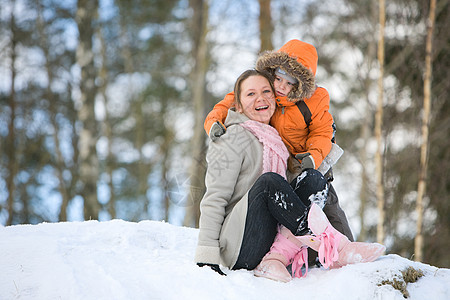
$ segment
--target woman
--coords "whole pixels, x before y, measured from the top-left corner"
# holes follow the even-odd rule
[[[268,124],[275,110],[274,88],[268,75],[254,70],[247,70],[237,79],[234,90],[236,97],[236,111],[230,110],[225,121],[228,130],[216,143],[210,143],[207,155],[208,167],[206,177],[207,190],[201,202],[200,230],[195,260],[199,266],[209,266],[218,273],[224,274],[219,267],[219,263],[231,269],[243,269],[253,270],[260,264],[254,275],[282,281],[289,281],[292,277],[286,269],[287,264],[293,263],[293,273],[298,276],[306,254],[306,245],[301,239],[297,239],[294,235],[302,236],[309,232],[308,221],[317,235],[310,246],[319,250],[319,246],[330,247],[319,238],[326,232],[337,235],[328,225],[323,228],[323,220],[316,225],[315,219],[320,220],[320,207],[316,218],[307,220],[310,203],[326,199],[327,187],[326,179],[317,171],[313,169],[307,170],[309,176],[299,176],[295,190],[286,180],[286,162],[289,154],[276,130]],[[303,178],[315,181],[304,184]],[[331,262],[337,261],[336,256]]]

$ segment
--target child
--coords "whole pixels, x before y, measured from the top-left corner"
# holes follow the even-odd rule
[[[315,47],[299,40],[290,40],[277,51],[266,51],[258,57],[255,68],[260,71],[266,71],[273,74],[277,108],[269,124],[276,128],[291,155],[288,161],[290,175],[288,179],[292,186],[296,187],[296,180],[292,181],[303,171],[309,169],[318,169],[332,148],[332,140],[334,133],[332,116],[329,112],[329,95],[326,89],[316,86],[315,79],[318,57]],[[227,130],[223,124],[226,117],[228,109],[234,105],[234,93],[229,93],[222,101],[215,105],[214,109],[209,113],[205,121],[204,128],[213,141],[221,136]],[[353,237],[345,214],[339,205],[337,195],[330,182],[327,201],[323,208],[324,212],[334,227],[353,241]],[[332,181],[332,175],[328,171],[327,180]]]

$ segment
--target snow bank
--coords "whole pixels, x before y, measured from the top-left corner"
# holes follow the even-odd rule
[[[309,299],[404,299],[403,294],[389,284],[382,284],[389,280],[402,280],[402,271],[411,266],[424,274],[417,282],[406,284],[410,299],[450,299],[450,270],[411,261],[394,254],[384,256],[372,263],[349,265],[337,270],[311,269],[306,278],[296,279],[286,284],[256,277],[249,271],[232,271],[222,268],[229,276],[221,276],[209,269],[196,267],[193,260],[199,229],[181,227],[162,222],[144,221],[137,223],[114,220],[106,222],[93,221],[0,227],[0,299],[178,299],[290,299],[294,298]]]

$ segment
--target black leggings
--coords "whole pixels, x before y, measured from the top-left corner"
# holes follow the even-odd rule
[[[243,239],[239,255],[236,263],[232,269],[245,269],[252,270],[257,266],[265,254],[269,251],[277,233],[277,225],[281,224],[288,228],[293,234],[300,235],[304,234],[308,230],[307,221],[307,215],[310,205],[310,195],[318,193],[325,193],[325,200],[327,189],[327,181],[317,170],[309,169],[303,173],[290,184],[281,176],[275,173],[269,172],[260,176],[248,193],[248,210]]]

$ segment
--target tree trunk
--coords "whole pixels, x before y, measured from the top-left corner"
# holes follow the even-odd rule
[[[173,142],[174,138],[174,134],[171,128],[167,128],[166,125],[164,128],[163,141],[160,147],[161,163],[161,188],[164,192],[162,201],[164,205],[164,220],[169,222],[170,213],[170,199],[168,191],[169,191],[169,184],[168,175],[170,171],[170,167],[171,149]],[[167,109],[165,105],[161,111],[162,118],[165,119],[167,115]]]
[[[147,196],[148,184],[148,166],[144,162],[143,147],[145,143],[145,134],[144,115],[142,109],[144,100],[142,95],[139,95],[136,100],[135,106],[135,110],[133,114],[136,121],[135,131],[136,133],[135,142],[135,146],[139,154],[138,164],[137,168],[138,174],[137,172],[138,187],[137,196],[139,200],[139,204],[143,203],[143,209],[138,219],[146,218],[150,205],[149,200]]]
[[[56,119],[56,111],[52,107],[51,116],[51,122],[54,129],[53,138],[55,144],[56,166],[56,176],[58,177],[59,183],[58,188],[60,192],[62,199],[59,216],[59,221],[67,221],[67,209],[70,199],[69,193],[64,179],[63,174],[65,167],[60,145],[59,134],[59,130],[58,125]],[[54,106],[56,101],[55,99],[48,99],[51,101],[50,106]],[[53,95],[49,97],[54,98]]]
[[[366,113],[366,117],[363,121],[361,129],[360,137],[364,142],[359,152],[359,156],[361,163],[362,168],[361,171],[361,178],[360,201],[360,206],[359,210],[360,220],[360,233],[358,237],[358,241],[365,241],[367,232],[365,222],[365,213],[368,201],[368,174],[366,166],[368,161],[367,155],[367,151],[366,146],[370,136],[370,124],[369,122],[371,113],[370,108],[368,101],[367,102]]]
[[[432,66],[432,50],[433,32],[435,20],[436,0],[430,0],[430,10],[427,25],[426,55],[425,60],[424,91],[424,108],[422,122],[422,141],[421,145],[420,168],[418,187],[418,191],[416,207],[417,217],[417,230],[415,240],[415,261],[423,261],[423,236],[422,232],[423,216],[423,199],[426,189],[426,185],[428,161],[428,151],[429,129],[431,102],[431,88]]]
[[[194,46],[195,67],[192,76],[193,85],[192,96],[194,103],[194,130],[193,137],[191,141],[192,163],[189,172],[190,186],[188,198],[188,204],[184,221],[184,226],[193,226],[198,227],[198,223],[200,215],[200,201],[202,197],[204,188],[204,178],[206,170],[205,165],[205,136],[203,128],[204,119],[205,93],[205,89],[206,73],[208,68],[207,57],[207,46],[206,37],[208,29],[208,14],[209,8],[208,1],[196,0],[192,0],[190,4],[194,12],[193,20],[194,24],[193,36]]]
[[[72,164],[67,166],[71,174],[71,178],[68,184],[68,190],[71,200],[76,196],[78,192],[77,188],[80,176],[79,169],[80,158],[79,147],[79,137],[77,129],[78,119],[77,111],[76,107],[75,100],[72,96],[72,91],[73,89],[72,84],[67,84],[67,94],[70,97],[68,105],[67,104],[68,113],[67,117],[70,123],[71,127],[71,134],[72,138],[71,143],[72,151],[73,151],[71,159]]]
[[[379,73],[378,84],[378,98],[377,109],[375,119],[375,135],[377,142],[377,147],[375,155],[376,171],[376,186],[377,206],[379,214],[377,230],[377,239],[378,243],[383,243],[385,236],[384,228],[385,216],[385,205],[383,179],[383,159],[382,150],[383,146],[382,139],[383,101],[384,99],[384,89],[383,85],[384,71],[384,40],[385,18],[385,0],[379,0],[379,29],[378,52]]]
[[[260,10],[259,20],[260,36],[261,43],[260,52],[273,49],[272,38],[273,32],[274,30],[272,22],[271,13],[271,0],[259,0]]]
[[[101,44],[101,60],[102,62],[100,70],[99,76],[101,80],[101,84],[99,88],[105,111],[105,114],[102,126],[103,135],[107,138],[107,154],[105,166],[108,181],[107,183],[109,191],[108,211],[111,219],[116,219],[116,214],[115,195],[113,181],[113,171],[115,167],[113,154],[112,151],[112,143],[113,139],[110,118],[108,110],[108,97],[106,91],[109,83],[109,79],[107,65],[106,43],[101,28],[98,28],[98,34]]]
[[[16,48],[17,44],[16,23],[15,25],[14,8],[11,12],[10,26],[11,30],[11,63],[10,67],[11,73],[11,81],[9,101],[10,113],[10,118],[8,128],[7,144],[8,168],[9,173],[6,181],[8,193],[7,202],[8,217],[5,225],[12,225],[14,213],[14,192],[16,188],[15,183],[15,179],[17,172],[18,164],[17,160],[15,143],[16,143],[15,129],[14,122],[15,124],[16,107],[15,90],[17,49]],[[14,0],[12,6],[15,7]]]
[[[99,172],[99,164],[96,150],[96,146],[98,135],[97,123],[95,117],[95,99],[97,90],[95,82],[96,76],[96,68],[94,64],[93,39],[95,28],[94,23],[97,17],[98,0],[78,0],[76,17],[79,33],[79,42],[76,55],[77,62],[81,69],[80,95],[81,105],[78,116],[82,125],[79,142],[80,156],[80,180],[82,188],[81,192],[84,202],[84,215],[85,219],[98,219],[100,207],[97,197],[97,183]]]

